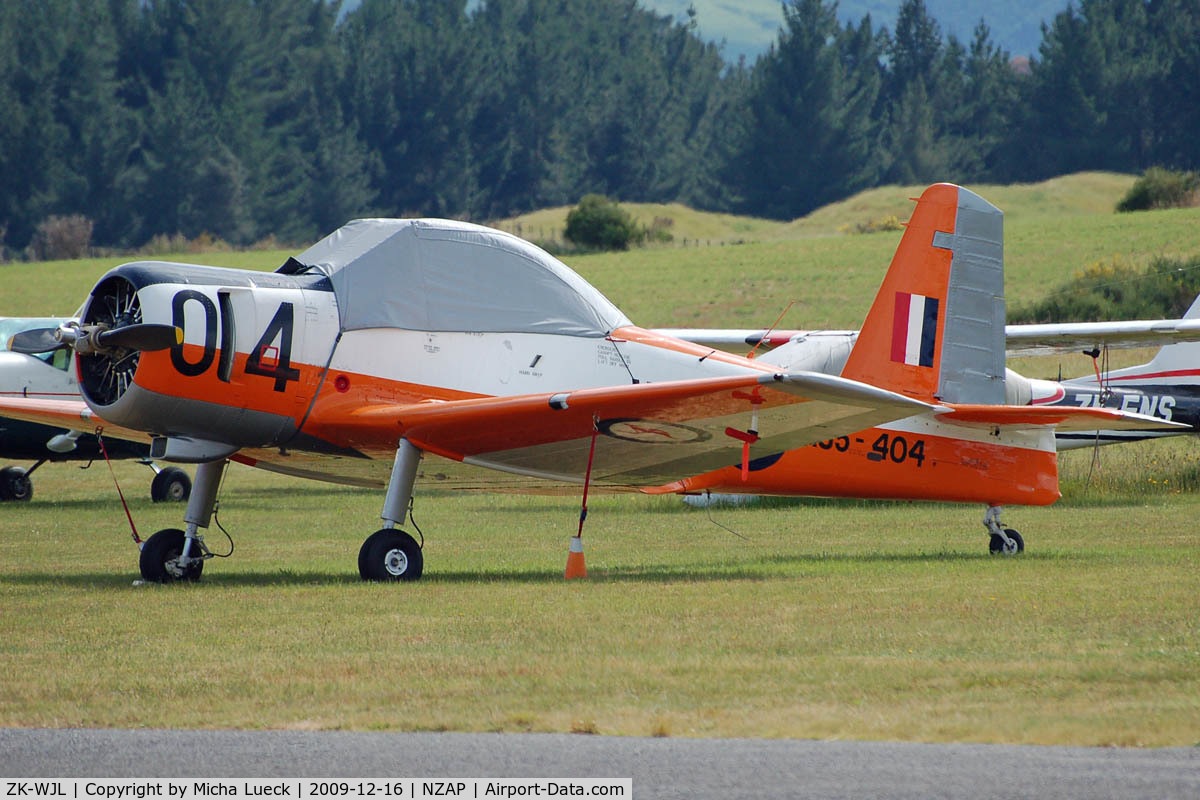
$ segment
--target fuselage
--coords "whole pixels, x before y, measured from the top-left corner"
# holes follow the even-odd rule
[[[365,486],[386,485],[398,437],[352,421],[372,408],[777,371],[778,367],[624,325],[604,337],[502,332],[425,331],[390,328],[342,329],[335,294],[324,276],[263,273],[207,267],[140,262],[116,268],[98,284],[91,303],[100,309],[122,281],[135,291],[142,322],[174,324],[183,329],[184,343],[169,350],[139,353],[133,374],[113,377],[79,357],[85,398],[99,418],[164,439],[211,441],[226,444],[236,460],[288,474]],[[748,480],[742,480],[740,464],[690,479],[677,489],[804,495],[880,497],[1039,504],[1058,498],[1053,439],[1047,432],[991,432],[942,423],[928,414],[782,453],[753,448]],[[423,462],[421,487],[483,488],[478,468],[454,459],[432,457]],[[575,490],[551,481],[568,477],[564,474],[505,475],[485,485],[516,490]]]
[[[1133,376],[1127,379],[1109,379],[1102,390],[1093,381],[1089,383],[1069,381],[1062,384],[1061,398],[1046,404],[1081,407],[1104,407],[1139,413],[1189,425],[1195,428],[1200,424],[1200,386],[1177,383],[1177,376],[1161,375],[1157,377]],[[1093,432],[1061,433],[1057,436],[1059,450],[1064,450],[1179,435],[1178,431],[1127,431],[1102,430]]]

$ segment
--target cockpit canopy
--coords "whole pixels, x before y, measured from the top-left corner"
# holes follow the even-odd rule
[[[610,301],[571,269],[541,249],[509,233],[469,223],[437,219],[361,219],[350,222],[294,258],[289,270],[328,275],[335,291],[342,330],[388,327],[426,331],[521,332],[600,337],[631,322]]]

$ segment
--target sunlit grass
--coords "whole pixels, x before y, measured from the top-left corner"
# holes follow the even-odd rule
[[[355,559],[360,542],[378,523],[380,493],[297,482],[235,466],[224,489],[220,519],[238,542],[232,559],[211,561],[197,586],[135,586],[137,554],[106,474],[100,465],[84,473],[70,466],[44,466],[31,504],[0,506],[0,725],[571,731],[673,736],[759,736],[1146,745],[1193,744],[1200,684],[1197,599],[1200,594],[1194,494],[1152,494],[1114,503],[1008,510],[1007,523],[1022,530],[1029,550],[1017,560],[988,557],[981,508],[928,504],[774,500],[755,506],[710,511],[734,536],[675,499],[627,496],[593,498],[585,539],[590,578],[566,584],[561,575],[579,509],[575,498],[421,495],[415,510],[426,537],[426,576],[416,585],[366,585],[357,580]],[[142,533],[178,524],[183,510],[144,500],[148,470],[126,463],[117,467]],[[218,552],[227,546],[215,527],[207,538]]]

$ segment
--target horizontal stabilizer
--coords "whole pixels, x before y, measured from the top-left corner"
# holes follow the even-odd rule
[[[1115,430],[1172,430],[1189,429],[1188,425],[1138,413],[1108,408],[1094,407],[1082,408],[1070,406],[999,406],[977,405],[947,405],[945,411],[938,410],[937,421],[972,427],[1024,429],[1052,426],[1058,432],[1094,431],[1098,429]]]

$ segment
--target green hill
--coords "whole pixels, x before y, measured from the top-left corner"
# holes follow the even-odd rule
[[[703,212],[678,204],[620,203],[641,225],[650,226],[656,219],[670,222],[666,228],[673,236],[672,246],[714,245],[841,234],[845,228],[891,216],[903,221],[911,214],[914,199],[924,190],[925,186],[886,186],[864,191],[844,200],[823,207],[800,219],[784,222],[720,213]],[[1111,214],[1116,204],[1134,182],[1134,176],[1097,172],[1087,172],[1056,178],[1036,184],[995,185],[971,185],[967,186],[1004,210],[1008,220],[1029,216],[1093,214]],[[534,241],[561,242],[569,206],[561,206],[487,223]]]
[[[794,299],[796,303],[780,324],[785,327],[858,327],[886,270],[901,234],[897,231],[851,236],[838,230],[890,214],[906,220],[922,187],[892,187],[869,190],[789,223],[697,211],[679,205],[625,204],[643,224],[670,218],[674,243],[618,253],[564,256],[564,260],[605,293],[637,323],[646,326],[765,327]],[[1081,173],[1036,184],[970,187],[1006,211],[1006,281],[1010,304],[1027,304],[1090,264],[1117,259],[1132,265],[1146,264],[1154,255],[1191,256],[1200,253],[1200,208],[1115,215],[1112,210],[1134,178],[1107,173]],[[5,288],[0,315],[70,314],[80,305],[94,281],[107,269],[132,257],[0,266]],[[267,270],[275,269],[291,252],[194,253],[156,258]],[[559,238],[567,211],[564,206],[494,223],[532,239]]]

